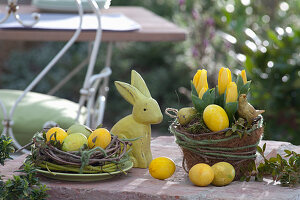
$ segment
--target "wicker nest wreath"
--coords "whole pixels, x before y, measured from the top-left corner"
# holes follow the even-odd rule
[[[230,130],[232,131],[232,128],[227,128],[223,130],[215,132],[204,132],[192,133],[188,132],[186,126],[183,126],[178,123],[177,119],[174,120],[169,127],[169,131],[175,136],[176,140],[175,142],[179,145],[183,153],[183,161],[182,166],[187,173],[195,164],[201,163],[205,163],[211,166],[218,162],[229,162],[235,169],[236,173],[235,180],[239,180],[244,175],[245,171],[256,158],[256,152],[257,146],[261,139],[263,134],[263,118],[260,114],[253,122],[252,128],[247,130],[245,134],[241,137],[237,134],[233,134],[227,137],[226,133]],[[165,112],[172,117],[176,119],[176,115],[170,114],[170,111],[177,113],[176,110],[168,108]]]
[[[112,135],[111,141],[109,145],[104,149],[100,147],[92,148],[94,149],[83,148],[79,151],[70,151],[66,152],[59,149],[57,145],[50,142],[45,142],[45,136],[41,133],[37,133],[33,138],[33,144],[31,147],[31,155],[29,158],[35,165],[43,169],[50,171],[61,172],[82,173],[86,174],[101,173],[109,173],[118,170],[122,171],[122,167],[124,163],[130,161],[128,154],[128,148],[133,144],[129,141],[120,140],[116,135]]]

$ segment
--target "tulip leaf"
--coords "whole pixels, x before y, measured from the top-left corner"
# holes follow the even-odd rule
[[[193,93],[191,96],[193,104],[195,108],[199,113],[203,113],[203,112],[207,105],[204,101],[197,96],[196,97]]]
[[[240,89],[239,94],[247,94],[249,92],[250,88],[251,81],[248,81],[247,83],[243,85]]]
[[[210,89],[210,99],[209,100],[210,104],[214,104],[215,102],[215,95],[216,91],[215,93],[215,88],[211,88],[213,89]]]
[[[202,98],[203,101],[207,102],[209,100],[210,92],[208,89],[203,95]]]
[[[202,99],[205,103],[207,105],[214,104],[215,96],[215,94],[214,89],[209,89],[211,90],[208,90],[203,94]]]
[[[240,95],[240,91],[241,89],[244,85],[244,83],[241,75],[238,75],[236,82],[238,92]]]
[[[239,96],[241,94],[247,94],[249,92],[250,88],[251,81],[248,81],[245,85],[244,83],[241,75],[238,75],[236,82]]]
[[[214,88],[206,91],[203,95],[201,99],[199,97],[195,87],[192,81],[191,82],[191,95],[192,101],[194,105],[194,106],[199,113],[202,113],[203,111],[208,105],[213,104],[214,104],[215,98],[215,92]]]
[[[197,91],[192,81],[191,82],[191,95],[199,96],[198,95]]]
[[[216,85],[215,89],[216,93],[215,91],[215,97],[216,99],[219,98],[220,94],[219,95],[218,85]]]
[[[238,102],[228,102],[230,103],[226,103],[225,108],[225,110],[228,116],[230,122],[231,124],[234,120],[234,116],[238,108]]]
[[[225,97],[225,93],[221,94],[223,95],[218,95],[215,100],[215,103],[220,106],[224,108]]]
[[[225,93],[224,93],[221,95],[219,94],[218,85],[217,85],[214,92],[215,92],[215,98],[214,103],[222,107],[224,107],[225,97]]]

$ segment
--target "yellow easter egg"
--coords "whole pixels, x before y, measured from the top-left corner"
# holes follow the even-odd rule
[[[111,135],[109,131],[107,129],[103,128],[98,128],[92,132],[88,138],[88,145],[90,149],[94,148],[95,147],[100,147],[104,149],[110,144],[111,140]]]
[[[206,107],[203,112],[203,119],[206,125],[210,130],[214,132],[222,130],[229,127],[229,120],[227,114],[223,108],[217,105],[213,104],[211,104]]]
[[[158,179],[162,180],[166,179],[170,177],[174,174],[176,168],[175,164],[173,160],[167,157],[159,157],[152,160],[149,166],[149,172],[152,177]]]
[[[61,128],[57,127],[53,127],[48,130],[46,134],[46,139],[48,143],[51,140],[55,141],[55,140],[60,142],[61,143],[62,143],[64,139],[68,136],[67,132],[65,131]]]

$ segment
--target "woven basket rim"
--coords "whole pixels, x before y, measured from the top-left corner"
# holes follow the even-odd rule
[[[225,133],[229,130],[232,130],[232,128],[226,128],[222,130],[218,131],[205,133],[193,134],[186,131],[183,131],[177,128],[177,120],[175,120],[170,124],[169,129],[173,134],[172,128],[173,129],[174,129],[180,133],[190,137],[201,136],[208,136],[217,134],[221,134]],[[252,131],[249,131],[250,133],[258,129],[263,127],[263,119],[262,115],[258,115],[260,116],[260,119],[253,125],[258,125],[254,128],[250,129]]]

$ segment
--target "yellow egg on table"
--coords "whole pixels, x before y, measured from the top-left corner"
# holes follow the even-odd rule
[[[189,170],[189,178],[191,182],[197,186],[206,186],[210,184],[213,181],[214,177],[214,173],[211,167],[208,165],[204,163],[200,163],[195,165]]]
[[[107,129],[103,128],[98,128],[92,132],[88,138],[88,145],[90,149],[94,148],[95,147],[100,147],[104,149],[110,144],[111,140],[111,135],[109,131]]]
[[[55,140],[60,142],[61,143],[62,143],[64,139],[68,136],[67,132],[61,128],[57,127],[53,127],[48,130],[46,134],[46,139],[48,143],[51,140],[55,141]]]
[[[206,125],[210,130],[215,132],[218,131],[222,130],[229,127],[229,120],[227,114],[223,108],[217,105],[213,104],[211,104],[206,107],[203,112],[203,119]]]
[[[170,177],[174,174],[176,168],[175,164],[173,160],[167,157],[159,157],[152,160],[149,166],[149,172],[152,177],[158,179],[162,180],[166,179]]]
[[[235,170],[233,166],[229,163],[225,162],[218,162],[212,166],[212,168],[214,172],[214,178],[212,182],[213,185],[219,186],[223,186],[227,185],[233,181],[235,177]]]

